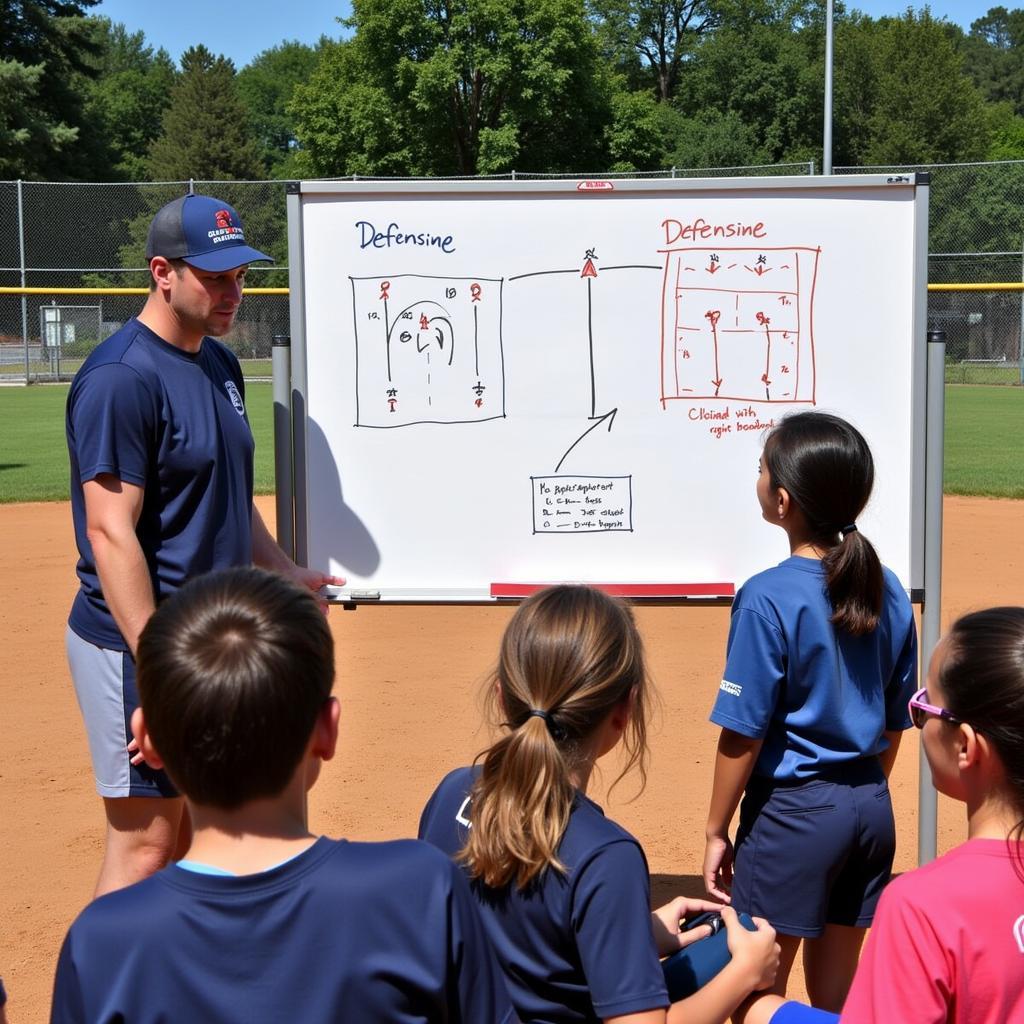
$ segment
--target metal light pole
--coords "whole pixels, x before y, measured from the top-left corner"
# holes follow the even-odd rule
[[[827,0],[824,110],[823,153],[822,174],[827,175],[832,175],[832,132],[833,84],[833,0]]]

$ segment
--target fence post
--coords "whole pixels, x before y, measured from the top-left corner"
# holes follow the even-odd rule
[[[927,386],[925,490],[925,542],[924,565],[925,598],[922,610],[921,666],[923,676],[931,654],[940,636],[941,622],[941,567],[944,443],[945,331],[932,329],[927,332]],[[935,858],[937,843],[937,794],[931,780],[931,773],[922,743],[919,753],[919,816],[918,861],[920,866]]]
[[[272,339],[273,411],[275,470],[275,502],[277,526],[277,539],[280,547],[289,557],[294,558],[294,508],[293,504],[291,370],[290,336],[277,334]]]
[[[17,185],[20,279],[21,288],[25,288],[27,283],[26,272],[25,239],[23,201],[23,181],[18,178]],[[26,385],[30,384],[30,369],[27,310],[27,295],[23,293],[21,297],[22,329]]]
[[[1024,289],[1020,294],[1020,323],[1018,347],[1019,377],[1019,383],[1024,384]],[[1022,239],[1021,268],[1021,274],[1022,284],[1024,284],[1024,239]]]

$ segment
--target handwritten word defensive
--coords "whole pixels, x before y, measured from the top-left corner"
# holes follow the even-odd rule
[[[435,247],[446,253],[455,252],[452,235],[431,234],[427,232],[410,233],[401,231],[397,223],[391,222],[384,231],[378,231],[372,223],[363,220],[356,222],[355,227],[360,233],[360,248],[364,249],[372,246],[376,248],[389,248],[393,245],[398,246],[407,245]]]
[[[744,237],[763,238],[767,234],[763,222],[759,221],[752,225],[739,222],[720,224],[712,224],[699,217],[693,221],[685,224],[675,219],[667,219],[661,223],[665,231],[665,244],[670,245],[677,241],[693,241],[714,238],[729,238]]]

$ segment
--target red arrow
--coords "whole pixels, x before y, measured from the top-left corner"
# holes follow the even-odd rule
[[[711,382],[715,388],[715,396],[717,397],[722,381],[720,376],[717,331],[717,327],[721,314],[721,310],[709,310],[704,314],[710,323],[713,337],[715,372],[715,378]]]
[[[719,264],[713,262],[706,268],[707,272],[713,275],[715,273],[721,268]]]
[[[581,278],[596,278],[598,275],[597,271],[591,259],[588,258],[585,263],[581,274]]]

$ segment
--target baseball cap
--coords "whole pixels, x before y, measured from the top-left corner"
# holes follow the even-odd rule
[[[271,257],[247,245],[241,221],[233,206],[213,197],[190,193],[165,205],[155,215],[149,229],[146,250],[147,261],[158,255],[170,259],[180,259],[201,270],[216,272],[225,271],[256,261],[274,261]]]

